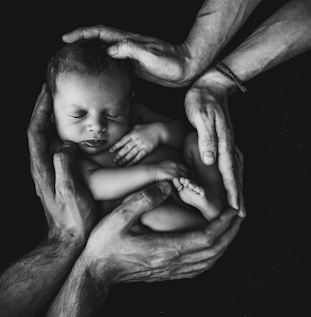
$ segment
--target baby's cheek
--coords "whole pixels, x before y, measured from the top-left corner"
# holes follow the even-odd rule
[[[84,140],[83,135],[83,131],[84,130],[75,128],[68,126],[64,128],[59,127],[61,128],[58,129],[58,134],[61,140],[65,141],[65,140],[73,142],[78,143]]]
[[[118,122],[112,124],[110,131],[110,134],[112,138],[115,142],[121,138],[125,135],[127,134],[129,126],[128,123],[124,122],[122,122],[116,123]]]

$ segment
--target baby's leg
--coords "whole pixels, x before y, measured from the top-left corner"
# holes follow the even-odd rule
[[[207,221],[197,209],[187,207],[183,207],[178,204],[172,199],[169,199],[159,206],[155,208],[151,211],[143,214],[140,220],[142,224],[155,231],[165,232],[178,231],[186,231],[204,228],[207,224]]]
[[[186,138],[184,146],[184,158],[187,166],[192,173],[189,177],[195,181],[185,178],[174,179],[173,183],[176,188],[181,199],[186,203],[195,207],[204,213],[208,220],[212,220],[220,214],[224,206],[225,200],[225,193],[221,175],[216,164],[208,166],[203,163],[201,159],[198,147],[198,142],[197,133],[195,132],[188,135]],[[201,185],[202,186],[197,186],[196,182]]]
[[[181,231],[198,229],[206,226],[207,222],[206,220],[197,209],[190,205],[183,202],[174,191],[171,196],[161,205],[151,211],[144,214],[141,218],[141,223],[153,230],[166,232],[169,231]],[[172,160],[179,163],[184,163],[184,161],[181,153],[172,148],[165,146],[160,146],[157,150],[148,155],[141,163],[149,164],[158,163],[167,160]]]

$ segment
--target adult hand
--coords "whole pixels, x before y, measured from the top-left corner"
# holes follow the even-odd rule
[[[96,26],[79,28],[67,34],[63,35],[63,41],[70,43],[80,40],[87,39],[99,39],[112,44],[107,51],[111,57],[119,59],[125,59],[129,58],[133,61],[134,69],[137,75],[144,79],[164,86],[173,87],[188,86],[196,73],[194,60],[191,58],[186,44],[177,45],[173,45],[158,39],[128,32],[126,32],[110,27],[100,25]]]
[[[212,267],[221,256],[227,247],[238,232],[242,219],[236,216],[236,211],[232,209],[225,210],[222,215],[207,226],[205,230],[182,233],[172,233],[142,232],[131,230],[138,221],[142,214],[151,210],[169,196],[172,187],[166,182],[160,182],[140,192],[133,194],[125,199],[123,203],[98,223],[92,232],[85,248],[79,260],[83,266],[92,276],[95,280],[104,281],[106,285],[122,282],[151,282],[195,277],[199,274]]]
[[[242,190],[242,177],[239,173],[241,169],[239,166],[238,159],[242,160],[241,153],[235,149],[234,140],[234,134],[227,103],[228,96],[232,87],[232,83],[226,78],[212,69],[194,83],[187,93],[185,99],[185,108],[186,114],[190,122],[196,129],[198,133],[199,150],[203,162],[208,165],[218,162],[218,166],[222,176],[227,195],[229,205],[238,210],[240,216],[245,216],[245,211]]]
[[[44,208],[49,228],[49,237],[57,237],[70,236],[84,243],[90,230],[94,224],[95,214],[94,201],[84,187],[80,186],[76,179],[73,178],[72,173],[75,157],[76,148],[74,144],[70,142],[65,142],[61,150],[53,155],[53,161],[49,151],[48,137],[51,128],[50,123],[50,118],[52,111],[52,100],[44,83],[40,94],[37,99],[28,130],[28,139],[30,155],[31,172],[35,185],[37,194],[40,198]]]

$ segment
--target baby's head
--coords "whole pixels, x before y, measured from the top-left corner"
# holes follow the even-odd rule
[[[55,53],[49,64],[47,74],[47,82],[52,96],[54,108],[54,118],[58,134],[61,139],[75,142],[83,153],[92,155],[106,150],[126,134],[129,126],[131,91],[130,75],[127,62],[119,60],[114,60],[108,56],[106,52],[107,46],[98,40],[90,40],[66,45]]]

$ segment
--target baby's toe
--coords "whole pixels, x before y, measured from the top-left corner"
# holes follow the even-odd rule
[[[188,186],[190,182],[191,181],[187,178],[181,178],[180,180],[183,185],[183,186],[188,187]]]
[[[176,189],[178,189],[183,186],[182,183],[181,183],[179,178],[176,177],[172,179],[173,184]]]

